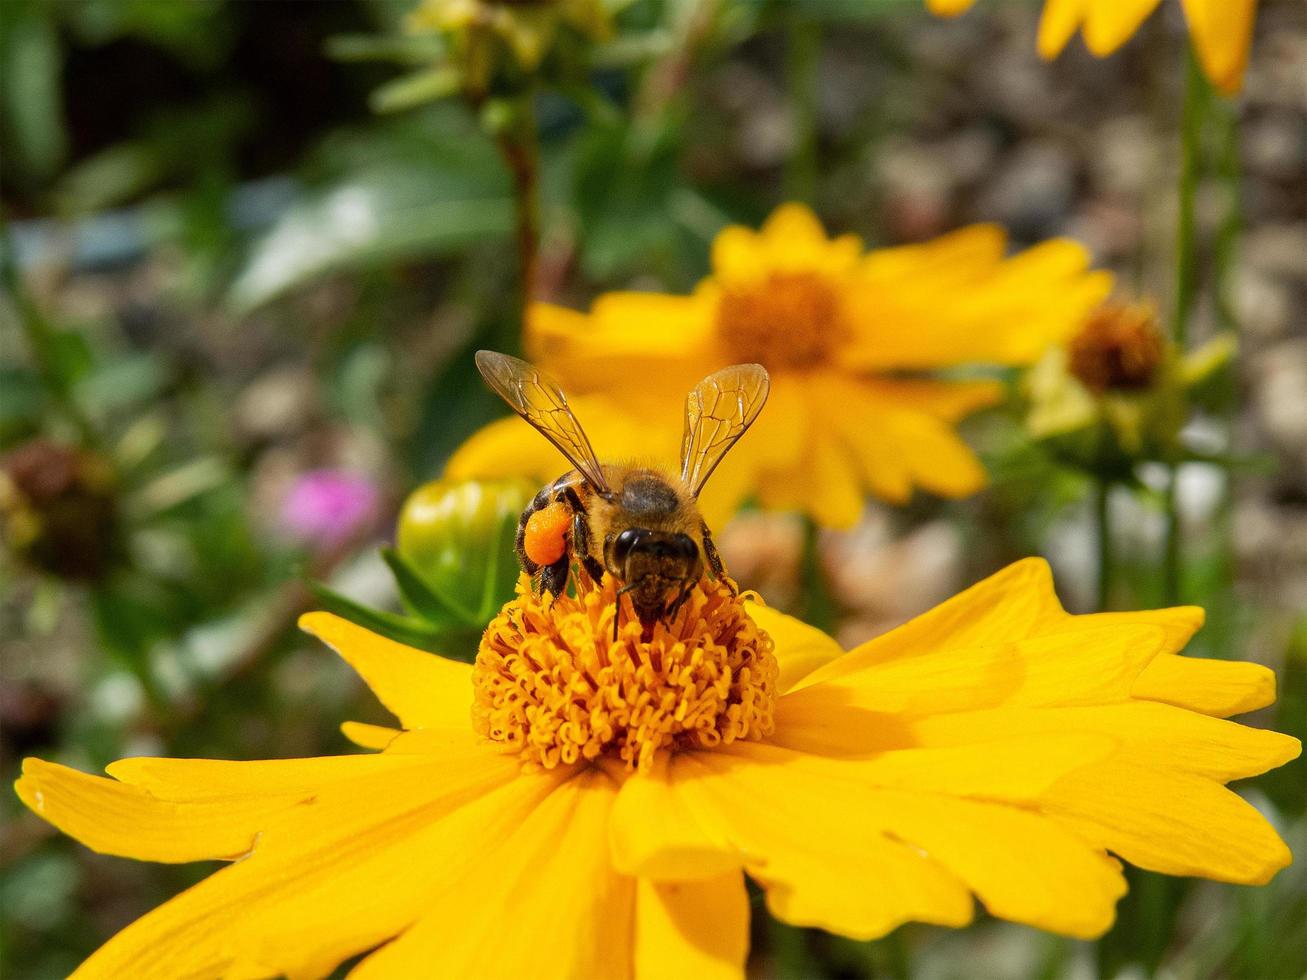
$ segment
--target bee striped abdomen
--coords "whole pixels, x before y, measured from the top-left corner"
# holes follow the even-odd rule
[[[566,535],[572,520],[571,510],[565,503],[555,502],[531,514],[527,519],[523,539],[523,550],[530,560],[540,566],[554,565],[566,552]]]

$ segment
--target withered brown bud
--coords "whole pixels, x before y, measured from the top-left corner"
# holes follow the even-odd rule
[[[1068,344],[1068,364],[1070,372],[1093,392],[1144,390],[1151,386],[1165,357],[1165,341],[1158,324],[1155,308],[1149,303],[1106,303],[1092,314],[1081,330]]]
[[[9,549],[32,565],[60,577],[83,580],[101,578],[118,553],[118,526],[111,466],[100,456],[44,439],[37,439],[27,442],[0,459],[0,535]]]

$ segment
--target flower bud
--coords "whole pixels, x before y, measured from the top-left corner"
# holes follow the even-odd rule
[[[1196,400],[1196,389],[1228,362],[1234,348],[1230,337],[1221,335],[1191,353],[1183,354],[1163,335],[1152,303],[1108,303],[1096,310],[1066,346],[1053,349],[1024,376],[1023,389],[1028,400],[1027,431],[1063,461],[1110,479],[1126,479],[1135,463],[1147,460],[1174,462],[1188,453],[1181,443],[1181,432]]]
[[[491,615],[513,596],[520,569],[513,547],[521,513],[539,488],[532,482],[520,479],[480,480],[441,479],[423,485],[409,496],[400,513],[396,541],[399,557],[417,574],[435,595],[455,606],[469,620],[482,627]]]
[[[603,0],[423,0],[409,16],[409,28],[415,32],[431,31],[445,35],[462,78],[465,91],[484,95],[496,77],[518,77],[523,73],[535,73],[563,34],[571,34],[584,41],[605,40],[613,31],[610,16]]]
[[[42,439],[34,439],[8,454],[0,463],[0,535],[13,553],[42,570],[67,579],[92,580],[101,578],[121,551],[112,468],[106,460],[97,455]]]
[[[1108,302],[1094,312],[1068,346],[1068,365],[1071,372],[1087,389],[1099,394],[1109,391],[1137,391],[1149,388],[1156,378],[1166,354],[1165,340],[1159,327],[1155,308],[1149,303],[1120,304]]]

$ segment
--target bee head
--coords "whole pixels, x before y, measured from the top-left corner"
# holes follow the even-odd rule
[[[700,572],[700,548],[693,538],[684,533],[635,527],[625,529],[614,538],[608,552],[607,568],[630,588],[637,609],[653,610],[661,605],[668,591],[678,587],[688,579],[696,579]]]

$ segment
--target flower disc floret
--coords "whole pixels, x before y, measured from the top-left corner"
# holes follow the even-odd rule
[[[717,308],[717,330],[735,361],[762,363],[776,369],[802,370],[831,362],[840,345],[848,340],[851,332],[845,320],[838,287],[817,273],[803,272],[775,272],[756,283],[724,290]]]
[[[607,756],[621,760],[627,769],[648,772],[660,750],[699,749],[771,735],[779,672],[771,638],[753,622],[732,584],[701,580],[673,619],[643,627],[627,599],[621,599],[621,616],[615,639],[612,618],[619,610],[616,584],[608,577],[598,584],[581,575],[576,596],[536,597],[523,579],[518,596],[487,627],[473,670],[473,725],[478,733],[517,752],[527,767],[548,769]]]
[[[1165,343],[1154,308],[1148,303],[1108,303],[1097,309],[1067,346],[1071,373],[1093,392],[1144,390],[1152,384],[1165,358]]]

